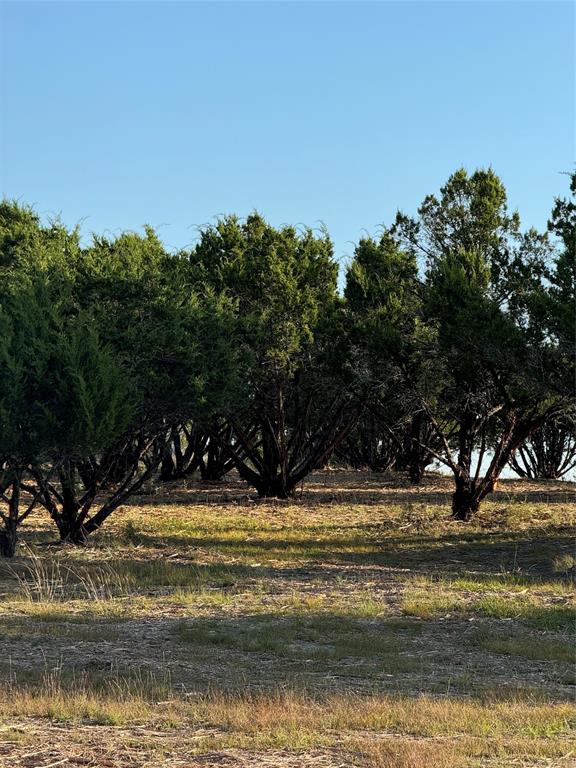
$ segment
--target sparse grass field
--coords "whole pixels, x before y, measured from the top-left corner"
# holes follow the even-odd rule
[[[237,479],[222,485],[166,485],[122,508],[85,549],[50,546],[55,534],[41,514],[24,529],[21,537],[29,544],[12,563],[0,565],[0,765],[8,767],[101,766],[118,768],[220,766],[447,768],[465,766],[573,766],[576,758],[574,633],[576,501],[573,484],[505,481],[472,524],[449,521],[449,480],[430,474],[421,488],[408,488],[398,477],[325,471],[314,476],[297,499],[289,502],[255,502]]]

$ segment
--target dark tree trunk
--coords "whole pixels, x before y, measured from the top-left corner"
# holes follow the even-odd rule
[[[457,520],[462,521],[467,521],[478,511],[480,504],[480,500],[478,497],[478,490],[473,482],[470,478],[461,478],[456,476],[456,487],[452,497],[452,517]]]
[[[84,545],[86,542],[88,537],[88,533],[83,525],[72,525],[68,527],[64,526],[60,528],[60,535],[62,543],[68,543],[80,546]]]
[[[86,533],[80,515],[80,505],[77,499],[76,482],[76,468],[72,462],[65,462],[60,473],[60,477],[61,497],[62,501],[60,510],[56,520],[60,535],[61,541],[76,544],[84,544],[86,540]]]
[[[420,483],[424,475],[425,469],[428,464],[424,464],[420,461],[411,461],[408,474],[410,479],[412,483],[416,484]]]
[[[8,503],[8,514],[3,516],[4,526],[0,533],[0,553],[2,557],[12,558],[15,554],[17,539],[17,529],[19,520],[21,475],[19,471],[14,471],[5,487],[1,488],[3,497]],[[9,499],[4,494],[8,487],[12,488]]]
[[[512,411],[507,416],[500,440],[494,448],[494,454],[484,475],[480,476],[482,460],[486,443],[486,432],[483,433],[480,453],[475,474],[471,474],[472,453],[474,446],[474,439],[480,429],[486,430],[486,424],[475,427],[473,416],[466,417],[461,422],[459,432],[459,442],[458,465],[454,467],[455,477],[455,489],[452,499],[452,514],[454,519],[467,521],[477,512],[483,499],[494,491],[498,479],[503,469],[511,459],[518,448],[542,422],[543,416],[539,414],[522,418]]]
[[[279,462],[274,440],[269,433],[264,432],[262,439],[262,451],[259,472],[254,472],[243,462],[238,463],[238,471],[241,477],[256,488],[259,497],[264,498],[274,497],[284,499],[288,498],[292,493],[295,486],[289,479],[287,468],[283,468]]]
[[[234,464],[225,448],[214,439],[210,438],[207,445],[205,456],[200,465],[201,476],[204,481],[211,482],[221,482],[226,474],[233,468]],[[227,426],[224,430],[228,433],[231,430]]]
[[[457,470],[455,474],[455,490],[452,497],[452,517],[457,520],[468,521],[479,508],[479,500],[476,485],[476,478],[472,479],[471,473],[472,457],[474,446],[476,419],[474,414],[468,412],[464,414],[459,424],[458,435],[458,449]]]
[[[398,454],[395,459],[392,467],[394,471],[401,472],[406,472],[409,467],[409,452],[405,443],[403,447]]]
[[[426,421],[424,413],[420,411],[413,416],[410,425],[410,451],[408,463],[408,473],[410,480],[414,483],[418,483],[422,480],[426,468],[432,461],[432,454],[423,446],[432,438],[432,431]]]
[[[171,451],[167,450],[163,457],[160,470],[159,479],[164,482],[171,481],[177,479],[176,465],[173,458]]]
[[[198,427],[183,424],[178,427],[173,428],[162,459],[159,478],[162,481],[171,481],[186,478],[202,467],[208,439],[208,435]]]
[[[76,504],[75,506],[68,509],[64,506],[61,511],[61,517],[57,524],[59,531],[61,541],[64,542],[83,546],[86,542],[88,534],[83,524],[78,520],[78,508]]]
[[[294,487],[291,483],[287,483],[281,475],[274,478],[269,478],[257,484],[256,489],[260,498],[273,498],[286,499],[293,495]]]
[[[393,464],[393,470],[401,472],[407,472],[408,476],[413,483],[418,483],[422,480],[426,468],[432,463],[433,457],[431,452],[425,446],[433,440],[433,429],[427,421],[424,413],[420,411],[412,416],[410,423],[406,429]]]
[[[10,517],[5,520],[4,528],[0,532],[0,554],[2,557],[11,558],[15,555],[17,540],[17,528],[16,521]]]

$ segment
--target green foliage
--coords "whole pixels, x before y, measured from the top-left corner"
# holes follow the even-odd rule
[[[519,232],[519,215],[507,213],[505,188],[492,170],[476,172],[470,176],[461,169],[453,175],[442,189],[440,198],[428,196],[419,210],[419,219],[412,221],[403,216],[398,217],[397,230],[414,253],[425,254],[427,266],[426,281],[422,292],[425,320],[436,332],[437,343],[431,354],[442,360],[451,401],[457,396],[469,406],[472,400],[490,410],[497,400],[504,399],[508,405],[533,397],[534,372],[538,361],[526,330],[531,294],[540,287],[546,249],[543,238],[532,232],[525,236]]]
[[[202,231],[199,243],[190,256],[191,281],[228,298],[235,309],[234,345],[237,353],[232,393],[223,412],[233,426],[226,446],[234,455],[241,474],[263,494],[286,495],[319,462],[325,461],[336,433],[343,427],[342,414],[349,397],[346,386],[347,359],[341,299],[337,295],[337,265],[333,258],[332,244],[325,231],[316,234],[310,229],[297,230],[286,226],[276,229],[255,212],[244,221],[230,215]]]
[[[69,277],[74,270],[80,252],[79,231],[75,230],[71,232],[58,220],[50,221],[46,227],[42,225],[38,216],[30,207],[22,206],[14,201],[3,199],[0,203],[0,279],[5,290],[14,283],[30,283],[40,273],[48,276],[53,275],[57,281]]]
[[[420,207],[417,220],[399,213],[394,230],[413,254],[425,256],[426,280],[421,291],[424,321],[431,331],[419,351],[433,375],[415,379],[417,397],[443,442],[438,457],[453,470],[456,481],[454,515],[465,518],[475,511],[516,449],[533,430],[538,428],[549,411],[563,406],[553,386],[557,357],[550,345],[543,349],[541,334],[535,333],[534,309],[541,301],[546,262],[550,249],[546,236],[532,230],[521,234],[519,216],[508,212],[504,185],[491,169],[477,171],[470,176],[463,170],[456,171],[440,191],[440,196],[429,195]],[[484,475],[481,463],[489,445],[494,454]],[[479,453],[474,467],[476,449]]]
[[[401,247],[399,241],[389,232],[385,232],[379,241],[369,238],[362,239],[356,248],[353,261],[348,269],[345,292],[347,307],[352,323],[352,335],[358,346],[368,352],[376,376],[381,376],[387,365],[408,354],[409,344],[415,331],[419,312],[419,300],[417,292],[417,267],[414,255]],[[368,359],[365,364],[370,367]]]
[[[576,203],[557,199],[548,228],[560,245],[554,262],[547,233],[521,232],[518,213],[508,213],[505,186],[491,169],[468,173],[460,168],[435,195],[426,196],[414,220],[403,214],[379,239],[362,238],[347,271],[344,297],[337,290],[338,267],[327,231],[270,225],[256,212],[244,220],[226,215],[201,231],[199,242],[190,252],[168,253],[152,227],[111,237],[95,236],[87,247],[57,219],[44,224],[32,209],[8,200],[0,202],[0,462],[39,478],[59,467],[60,476],[54,487],[42,486],[42,499],[53,496],[52,517],[58,519],[58,505],[66,506],[73,520],[84,498],[86,511],[105,483],[123,489],[91,521],[98,526],[136,477],[152,476],[167,440],[185,424],[203,430],[202,451],[208,444],[228,467],[232,464],[263,494],[288,495],[313,468],[323,465],[365,411],[360,428],[372,431],[368,443],[355,434],[348,448],[377,464],[402,450],[417,476],[433,455],[448,464],[468,495],[487,493],[516,448],[549,415],[570,407],[573,363]],[[495,460],[483,480],[471,465],[474,451],[493,448]],[[392,442],[384,452],[384,432]],[[575,173],[570,188],[576,194]]]
[[[18,520],[19,485],[24,473],[38,484],[40,496],[64,537],[80,540],[106,518],[130,490],[135,490],[160,459],[165,430],[176,420],[222,406],[222,394],[228,385],[231,358],[226,323],[231,311],[227,299],[209,292],[199,297],[185,280],[184,261],[168,254],[151,228],[146,228],[143,236],[128,232],[113,240],[95,237],[89,248],[80,248],[77,232],[69,233],[59,222],[43,227],[33,211],[5,201],[0,208],[1,267],[4,289],[0,302],[0,362],[0,466],[9,467],[11,518]],[[97,492],[116,482],[119,489],[89,519],[88,512]]]
[[[571,175],[570,188],[572,199],[556,199],[548,227],[550,232],[559,239],[560,248],[553,265],[548,274],[549,284],[545,297],[543,311],[540,318],[560,348],[564,363],[563,368],[568,374],[564,381],[564,387],[569,390],[574,381],[574,363],[575,329],[574,319],[576,296],[576,172]]]
[[[25,464],[49,460],[56,461],[63,456],[75,456],[101,450],[117,438],[130,422],[136,403],[128,388],[124,371],[110,348],[102,343],[90,316],[85,312],[67,317],[47,286],[38,278],[36,284],[13,292],[0,303],[0,321],[4,330],[0,352],[0,456]]]
[[[233,216],[226,217],[202,231],[200,242],[189,256],[193,280],[235,299],[239,319],[238,340],[254,373],[257,367],[274,370],[277,377],[290,377],[313,342],[323,316],[337,301],[337,265],[334,261],[331,241],[324,231],[318,238],[310,228],[300,233],[293,227],[274,228],[255,212],[243,222]]]

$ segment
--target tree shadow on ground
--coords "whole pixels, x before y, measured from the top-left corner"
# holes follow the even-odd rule
[[[435,491],[413,487],[403,490],[398,490],[385,487],[377,490],[371,489],[322,490],[306,491],[288,499],[260,499],[248,488],[240,490],[224,490],[204,492],[192,486],[187,489],[176,489],[168,495],[163,492],[158,494],[135,496],[132,502],[136,505],[155,507],[186,505],[197,506],[219,506],[232,505],[232,510],[249,505],[282,507],[287,506],[348,505],[353,507],[362,506],[380,506],[406,504],[429,506],[444,506],[449,514],[451,502],[452,489]],[[504,489],[494,491],[485,501],[502,504],[519,503],[541,503],[559,505],[576,504],[576,496],[572,490],[510,490]]]
[[[406,618],[362,619],[339,612],[280,615],[272,612],[238,616],[152,617],[115,620],[119,635],[111,641],[101,638],[96,630],[92,641],[85,629],[111,626],[111,621],[98,616],[86,620],[80,641],[60,631],[63,620],[43,623],[43,643],[23,631],[19,649],[10,664],[0,664],[0,678],[19,684],[42,686],[48,669],[58,668],[60,690],[78,691],[78,685],[97,690],[129,690],[131,680],[140,686],[148,684],[156,697],[158,684],[168,682],[174,694],[276,695],[280,692],[298,692],[316,698],[334,694],[373,695],[445,695],[507,700],[522,696],[541,700],[572,701],[569,660],[550,661],[549,648],[557,640],[548,633],[536,634],[520,622],[514,623],[477,618],[473,624],[459,617],[426,620]],[[491,639],[532,638],[530,657],[525,657],[525,646],[509,646],[505,653],[487,652],[483,644],[488,632]],[[9,618],[1,616],[0,629]],[[537,638],[542,650],[540,659]]]
[[[210,483],[194,478],[155,485],[149,494],[142,494],[134,499],[135,503],[152,506],[166,506],[183,504],[198,505],[269,505],[276,506],[333,504],[366,505],[404,504],[408,503],[420,505],[449,506],[453,487],[452,477],[428,472],[421,483],[417,485],[410,483],[404,474],[392,472],[383,474],[367,472],[339,470],[335,471],[320,471],[313,474],[297,489],[293,497],[287,500],[269,499],[258,499],[254,489],[240,479],[236,472],[232,472],[220,483]],[[499,503],[534,503],[567,504],[576,502],[576,484],[565,481],[546,481],[515,479],[500,480],[495,491],[487,500]]]
[[[375,537],[373,528],[369,537],[362,534],[362,526],[358,526],[359,536],[311,538],[263,538],[253,535],[246,539],[230,539],[225,536],[195,536],[136,533],[136,543],[141,547],[170,552],[171,556],[187,558],[202,568],[242,572],[273,579],[275,573],[284,575],[293,567],[300,571],[324,573],[342,567],[410,570],[413,574],[427,574],[438,570],[455,576],[476,573],[495,575],[516,574],[535,582],[544,578],[564,583],[567,577],[560,564],[574,554],[574,537],[571,527],[556,527],[547,535],[534,536],[530,531],[512,532],[501,531],[479,532],[458,532],[439,535],[421,534],[387,537]],[[274,560],[274,565],[286,558],[287,567],[268,567],[264,562],[249,566],[221,561],[215,566],[204,565],[199,557],[200,551],[229,556],[241,556],[253,561],[265,557]]]

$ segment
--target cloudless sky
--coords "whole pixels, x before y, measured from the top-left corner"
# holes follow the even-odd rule
[[[457,167],[492,166],[506,182],[511,207],[519,210],[524,224],[544,227],[555,195],[565,195],[569,183],[561,173],[574,167],[575,34],[573,2],[538,2],[67,2],[1,2],[1,193],[34,205],[42,215],[59,213],[68,225],[84,220],[83,231],[113,232],[153,224],[168,247],[182,247],[194,241],[197,227],[220,213],[260,211],[273,223],[325,223],[334,238],[337,257],[346,257],[361,234],[391,221],[397,208],[413,213],[425,194],[435,191]]]

